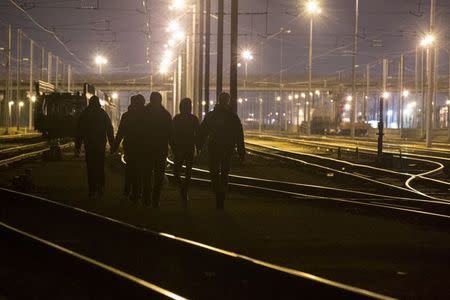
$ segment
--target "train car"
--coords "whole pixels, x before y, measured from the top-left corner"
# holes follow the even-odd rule
[[[72,93],[68,92],[58,92],[51,89],[51,86],[39,80],[35,85],[37,98],[34,112],[35,128],[37,130],[50,139],[74,137],[76,133],[76,129],[79,116],[83,110],[87,107],[89,99],[92,95],[97,95],[100,99],[102,107],[109,115],[114,125],[116,125],[118,113],[117,111],[118,107],[106,93],[95,89],[95,87],[89,84],[85,83],[82,91]]]

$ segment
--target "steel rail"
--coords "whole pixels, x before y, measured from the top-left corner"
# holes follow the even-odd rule
[[[75,258],[83,262],[97,267],[115,275],[127,281],[129,281],[158,293],[162,295],[171,299],[182,300],[187,299],[143,279],[125,272],[114,267],[101,262],[96,260],[92,258],[69,249],[37,236],[28,232],[24,231],[0,221],[0,227],[6,228],[6,229],[26,238],[34,241],[47,247],[48,248],[53,249],[60,253],[63,253],[70,256]]]
[[[0,187],[0,191],[12,193],[44,202],[54,206],[63,208],[81,213],[83,215],[94,217],[101,220],[117,224],[131,229],[167,239],[207,250],[215,253],[245,261],[255,265],[263,266],[265,268],[292,275],[296,277],[306,279],[311,281],[340,289],[361,295],[378,299],[394,299],[394,298],[363,289],[344,284],[308,273],[264,261],[230,251],[219,248],[164,232],[160,232],[128,223],[90,211],[66,204],[58,202],[38,196],[15,191]],[[204,179],[197,179],[203,181],[207,181]]]
[[[0,151],[0,155],[5,155],[11,153],[28,150],[31,149],[43,146],[45,146],[49,143],[45,142],[40,142],[38,143],[30,144],[13,147],[2,149]]]
[[[313,154],[305,153],[299,153],[288,151],[278,148],[270,146],[246,142],[248,144],[277,151],[285,152],[300,155],[308,156],[324,160],[328,160],[361,168],[371,169],[379,172],[383,172],[408,177],[408,178],[405,182],[406,187],[410,190],[425,197],[439,201],[450,202],[450,200],[436,197],[427,194],[420,191],[416,189],[411,186],[411,182],[416,179],[420,178],[427,181],[431,181],[437,183],[445,185],[450,186],[449,182],[444,181],[433,178],[427,177],[424,175],[430,175],[436,173],[440,171],[444,168],[443,164],[439,162],[420,158],[408,158],[411,160],[425,162],[430,164],[437,165],[437,167],[431,170],[418,174],[413,174],[404,172],[400,172],[383,168],[374,167],[368,165],[352,163],[344,160],[340,160],[336,159]],[[303,144],[296,140],[292,141],[288,138],[288,142],[299,144]],[[408,153],[402,156],[410,156]],[[367,180],[371,180],[369,178],[363,177]],[[382,183],[381,181],[377,181],[378,183]],[[353,174],[351,173],[345,172],[348,174]]]
[[[25,153],[15,156],[1,160],[0,161],[0,167],[8,165],[12,163],[36,157],[49,150],[49,147],[46,147],[46,148],[31,152]],[[70,142],[65,144],[59,145],[62,149],[70,147],[70,146],[74,143]]]

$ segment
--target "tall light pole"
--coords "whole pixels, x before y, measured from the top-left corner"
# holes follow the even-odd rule
[[[18,104],[18,111],[17,126],[17,131],[21,130],[20,129],[20,124],[21,112],[23,105],[24,107],[24,103],[23,101],[19,101]]]
[[[247,84],[248,74],[248,62],[250,62],[254,57],[252,53],[248,48],[241,53],[241,56],[244,61],[244,81],[243,85],[244,89],[244,96],[247,97],[246,84]],[[245,116],[242,117],[245,118]]]
[[[312,38],[313,30],[313,24],[314,16],[321,13],[321,9],[316,1],[312,0],[306,3],[306,11],[310,16],[309,44],[309,48],[308,81],[308,90],[309,102],[312,103],[312,66],[312,56],[313,36]],[[310,115],[309,110],[306,114],[306,119],[305,121],[307,126],[307,130],[306,135],[310,135],[311,131],[310,124]],[[308,101],[306,101],[305,110],[306,112],[308,109]]]
[[[355,138],[355,123],[357,106],[356,83],[356,70],[357,48],[358,30],[359,8],[359,0],[355,0],[355,19],[353,43],[352,60],[352,96],[353,100],[351,104],[351,117],[350,115],[351,123],[351,136]]]
[[[435,37],[430,33],[420,41],[421,46],[426,48],[427,77],[427,85],[425,111],[425,123],[426,145],[427,147],[431,147],[432,143],[432,115],[434,92],[434,69],[433,46],[435,41]]]
[[[10,100],[8,103],[8,121],[9,121],[7,125],[5,126],[9,127],[12,127],[12,106],[14,105],[14,101]]]

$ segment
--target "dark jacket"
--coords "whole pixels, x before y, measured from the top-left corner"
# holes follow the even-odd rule
[[[167,156],[168,152],[168,145],[173,146],[173,129],[172,118],[169,112],[161,105],[148,105],[146,108],[144,126],[144,142],[146,153],[153,155],[163,155]]]
[[[208,149],[218,152],[224,152],[232,153],[236,147],[239,154],[242,158],[245,154],[245,148],[242,124],[238,116],[231,111],[228,106],[217,104],[213,111],[207,113],[203,121],[200,126],[198,139],[200,148],[203,146],[208,137]]]
[[[199,121],[197,117],[190,113],[181,113],[176,115],[173,119],[173,143],[175,151],[184,150],[193,150],[197,143],[197,138],[199,125]]]
[[[113,145],[114,137],[112,123],[107,113],[98,105],[89,104],[89,105],[81,114],[78,121],[75,144],[77,150],[81,149],[81,144],[84,143],[86,149],[90,149],[104,151],[107,139],[110,145]]]

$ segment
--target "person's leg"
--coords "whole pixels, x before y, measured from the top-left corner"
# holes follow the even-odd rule
[[[135,202],[138,200],[139,196],[139,189],[137,164],[136,157],[132,156],[133,155],[129,155],[127,156],[126,165],[126,176],[128,176],[129,184],[129,196],[131,201]]]
[[[105,185],[105,153],[104,149],[96,153],[97,158],[96,163],[97,183],[97,196],[103,196],[104,189]]]
[[[186,166],[185,171],[185,180],[182,186],[182,190],[183,204],[186,208],[187,207],[187,203],[189,200],[189,195],[188,191],[191,179],[192,174],[192,170],[194,155],[194,150],[189,150],[185,152],[184,158],[185,166]]]
[[[89,197],[94,197],[96,194],[96,184],[95,175],[96,177],[95,170],[95,156],[92,150],[87,147],[85,147],[85,156],[87,173]]]
[[[177,185],[181,185],[181,172],[183,161],[182,156],[180,152],[181,152],[180,150],[176,150],[174,154],[174,168],[173,170],[175,181]]]
[[[215,193],[216,201],[216,206],[219,207],[220,197],[221,192],[220,181],[220,158],[219,153],[217,153],[211,149],[209,151],[209,168],[211,177],[211,181],[214,193]]]
[[[164,155],[165,156],[160,156],[155,159],[154,164],[154,183],[153,187],[152,204],[153,208],[159,208],[160,197],[163,183],[165,174],[164,174],[166,163],[166,159],[168,158]]]
[[[147,206],[151,204],[153,188],[154,174],[154,160],[155,160],[153,156],[151,156],[146,163],[144,168],[142,171],[142,194],[144,205],[148,205]]]
[[[231,160],[232,154],[228,154],[226,153],[221,157],[220,170],[221,191],[221,208],[224,208],[224,203],[228,191],[229,175],[231,164]]]
[[[125,161],[127,162],[125,166],[125,172],[124,185],[123,194],[126,198],[127,197],[129,196],[131,192],[132,178],[132,169],[129,163],[130,158],[129,157],[130,155],[125,150]]]

